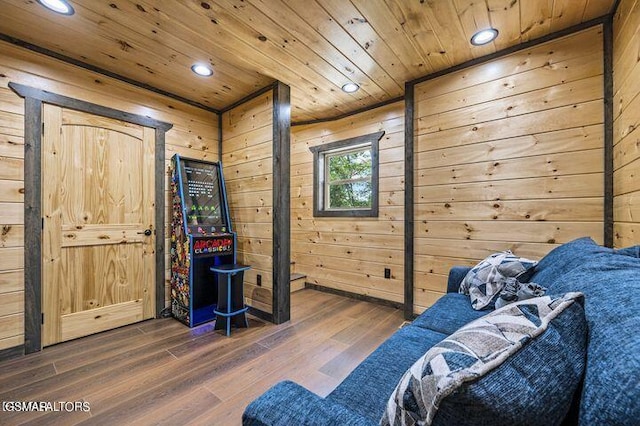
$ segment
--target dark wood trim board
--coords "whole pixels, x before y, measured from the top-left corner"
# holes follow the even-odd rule
[[[222,114],[218,114],[217,116],[218,126],[218,161],[221,165],[222,168],[222,155],[223,147],[222,143],[223,139],[223,132],[222,127],[223,125]]]
[[[617,10],[621,1],[622,0],[616,0],[613,5],[610,11],[609,12],[610,17],[613,18],[613,17]]]
[[[248,305],[248,309],[247,313],[253,316],[268,322],[274,323],[274,321],[273,314],[258,309]]]
[[[609,15],[603,25],[604,81],[604,184],[604,245],[607,247],[613,247],[614,243],[614,239],[613,184],[613,147],[614,143],[613,124],[614,118],[613,105],[614,101],[613,78],[613,15]]]
[[[154,175],[155,197],[155,227],[154,231],[155,235],[155,294],[156,318],[160,318],[165,305],[165,211],[165,185],[167,177],[165,170],[165,139],[166,131],[156,128],[155,131],[155,166]]]
[[[305,282],[305,288],[346,297],[353,299],[358,300],[369,302],[381,305],[388,306],[398,309],[403,309],[405,304],[401,303],[362,294],[347,291],[324,286],[309,282]]]
[[[273,88],[273,317],[274,323],[279,324],[290,320],[290,178],[291,113],[290,87],[277,81]]]
[[[160,315],[164,305],[165,278],[164,237],[165,203],[164,199],[165,177],[164,167],[165,151],[165,132],[172,128],[172,124],[121,111],[23,85],[10,82],[9,87],[25,99],[25,157],[24,161],[25,175],[25,248],[29,248],[25,253],[25,335],[24,352],[29,353],[41,350],[42,296],[42,279],[41,262],[42,256],[41,225],[42,221],[41,198],[41,150],[43,119],[42,114],[42,104],[46,103],[132,123],[155,129],[155,204],[155,229],[156,233],[155,250],[156,269],[155,273],[156,307],[156,315]]]
[[[25,97],[25,140],[24,171],[25,175],[24,214],[25,229],[24,234],[25,245],[24,262],[25,267],[24,322],[25,327],[24,346],[25,354],[41,350],[41,334],[42,312],[41,303],[42,291],[41,287],[42,267],[42,248],[41,231],[42,227],[41,182],[41,164],[42,114],[42,101],[31,97]]]
[[[25,355],[25,349],[24,345],[20,345],[22,346],[17,346],[0,350],[0,362],[8,360],[17,358]]]
[[[408,320],[413,318],[414,292],[414,98],[415,84],[410,82],[405,84],[405,156],[404,161],[405,177],[404,206],[405,204],[404,229],[404,312],[404,318]]]

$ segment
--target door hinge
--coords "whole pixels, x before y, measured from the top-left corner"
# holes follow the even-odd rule
[[[44,229],[44,218],[41,218],[41,229]]]
[[[45,124],[46,123],[42,122],[42,132],[43,136],[45,132]]]
[[[41,324],[45,324],[44,323],[45,314],[43,313],[41,313]]]

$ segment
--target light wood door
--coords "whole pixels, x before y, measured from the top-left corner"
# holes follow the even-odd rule
[[[42,341],[44,346],[84,336],[150,318],[155,317],[154,254],[154,233],[145,236],[145,230],[153,230],[154,216],[154,157],[155,129],[44,104],[44,131],[42,147],[42,202],[43,220],[42,243],[42,300],[43,312]]]

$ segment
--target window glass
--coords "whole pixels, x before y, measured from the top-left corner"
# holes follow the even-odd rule
[[[372,173],[372,166],[371,145],[346,153],[325,153],[326,163],[324,182],[328,193],[326,209],[343,208],[370,208],[372,200],[372,187],[371,183]]]

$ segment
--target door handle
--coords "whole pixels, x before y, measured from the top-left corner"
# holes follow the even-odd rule
[[[152,230],[150,229],[146,229],[145,231],[141,232],[137,232],[137,234],[144,234],[146,236],[151,236],[152,232]]]

